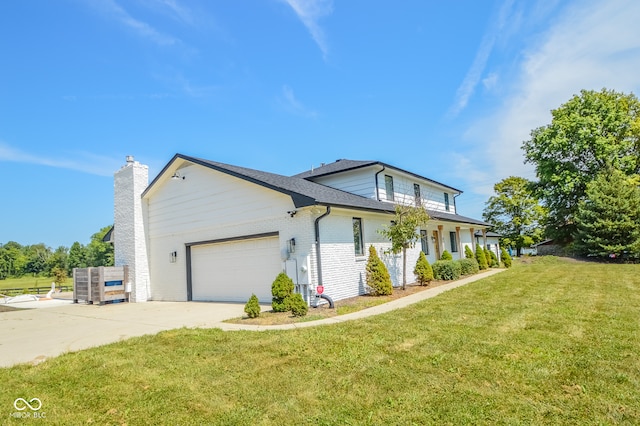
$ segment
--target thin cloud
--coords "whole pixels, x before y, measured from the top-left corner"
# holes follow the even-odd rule
[[[457,90],[454,104],[450,110],[449,114],[456,117],[467,105],[477,86],[480,81],[488,60],[496,42],[501,33],[505,30],[512,14],[514,0],[506,0],[502,5],[499,12],[498,18],[485,34],[472,64],[463,81]],[[509,30],[513,31],[514,26],[512,24]],[[518,20],[510,20],[515,23]]]
[[[532,42],[519,52],[520,61],[513,76],[501,76],[501,85],[506,93],[503,103],[487,115],[473,122],[462,136],[464,140],[482,148],[461,154],[471,161],[464,163],[467,176],[476,176],[479,167],[491,176],[494,183],[510,175],[520,176],[535,180],[534,166],[523,164],[522,142],[529,139],[531,130],[547,124],[551,121],[550,111],[565,103],[582,89],[599,90],[606,88],[627,93],[632,92],[637,94],[640,89],[640,75],[636,70],[640,69],[640,26],[636,25],[640,17],[640,3],[633,0],[603,2],[595,1],[587,2],[575,2],[563,8],[556,20],[536,37],[531,34],[523,34]],[[471,177],[465,178],[473,192],[486,193],[486,179],[479,185]]]
[[[302,116],[310,118],[316,118],[318,114],[314,111],[309,109],[302,104],[296,97],[294,93],[292,88],[285,84],[282,89],[282,95],[279,99],[280,104],[289,112],[293,114]]]
[[[104,176],[112,176],[115,171],[120,167],[122,162],[113,158],[97,155],[92,153],[84,152],[74,153],[75,160],[48,157],[31,154],[10,146],[4,143],[0,142],[0,162],[10,162],[39,165],[77,171],[93,175]]]
[[[326,58],[329,51],[328,43],[324,31],[318,23],[320,19],[333,13],[333,4],[332,0],[284,0],[291,7],[310,33],[313,39],[323,53],[323,57]]]
[[[181,43],[180,40],[167,34],[160,32],[151,25],[132,16],[121,6],[114,0],[103,0],[92,4],[101,11],[141,37],[161,46],[173,46]]]

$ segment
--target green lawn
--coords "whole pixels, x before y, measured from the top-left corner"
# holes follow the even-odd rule
[[[22,288],[35,287],[50,288],[53,281],[54,283],[54,277],[41,277],[25,276],[20,278],[9,278],[0,280],[0,294],[2,289],[11,288]],[[68,278],[62,285],[73,286],[73,278]]]
[[[119,424],[136,425],[161,424],[285,425],[488,424],[640,424],[640,265],[606,265],[541,258],[530,264],[516,264],[512,269],[402,310],[366,319],[334,325],[286,331],[250,332],[224,332],[217,330],[175,330],[62,356],[37,365],[0,369],[0,413],[9,424],[24,424],[25,419],[10,418],[15,398],[40,398],[48,424]]]

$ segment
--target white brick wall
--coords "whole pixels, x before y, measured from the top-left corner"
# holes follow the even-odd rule
[[[145,230],[145,226],[141,196],[148,184],[148,167],[139,163],[128,157],[127,164],[115,173],[114,178],[114,254],[116,266],[128,265],[131,285],[130,302],[143,302],[148,300],[150,283]]]

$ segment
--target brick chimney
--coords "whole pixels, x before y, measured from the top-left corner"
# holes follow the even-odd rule
[[[125,165],[114,174],[114,248],[115,266],[129,265],[129,280],[131,285],[130,302],[145,302],[151,298],[150,289],[148,255],[146,243],[144,213],[141,195],[148,185],[148,167],[134,160],[134,156],[127,156]]]

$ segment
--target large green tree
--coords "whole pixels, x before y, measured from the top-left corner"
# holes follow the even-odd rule
[[[587,185],[586,198],[579,203],[578,210],[575,217],[577,228],[575,239],[575,248],[580,254],[604,258],[609,257],[617,258],[622,257],[640,259],[640,189],[638,185],[638,179],[630,178],[618,170],[607,170]]]
[[[640,103],[635,95],[604,89],[600,92],[583,90],[557,109],[553,110],[551,123],[533,130],[530,140],[524,142],[525,162],[535,165],[538,180],[536,189],[549,210],[549,217],[547,223],[547,234],[561,242],[570,240],[576,230],[575,215],[580,201],[584,199],[587,185],[601,172],[609,168],[621,170],[625,175],[640,173]]]
[[[401,252],[403,256],[403,291],[406,287],[406,281],[407,261],[406,250],[414,246],[420,237],[419,228],[426,225],[429,219],[429,215],[423,207],[418,207],[406,205],[396,205],[395,210],[395,217],[391,225],[387,228],[381,230],[380,233],[390,239],[392,244],[391,251],[396,254]]]
[[[516,248],[518,257],[521,253],[521,249],[541,240],[543,235],[543,227],[542,223],[546,216],[546,211],[532,191],[532,183],[524,178],[511,176],[495,184],[494,189],[496,195],[490,197],[485,206],[483,213],[484,220],[494,225],[493,230],[502,235],[502,244]]]

